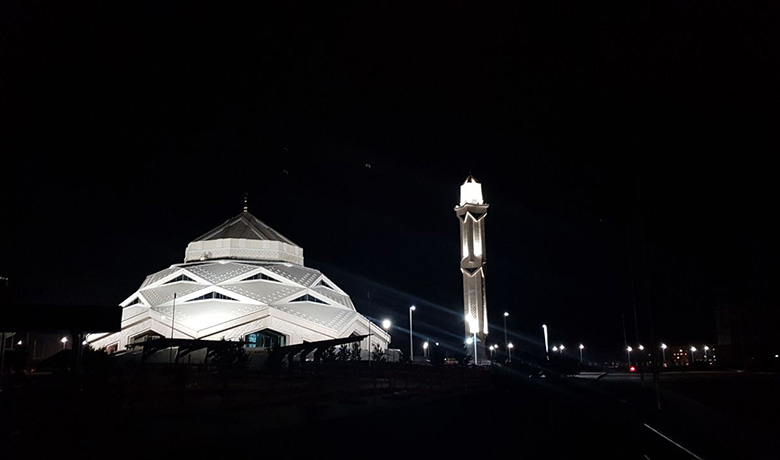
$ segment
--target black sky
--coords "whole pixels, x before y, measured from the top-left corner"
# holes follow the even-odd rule
[[[653,310],[657,337],[670,342],[715,341],[714,309],[723,303],[777,302],[776,135],[780,75],[777,7],[756,2],[504,2],[459,2],[286,2],[285,7],[244,9],[191,2],[84,2],[4,2],[0,9],[0,90],[2,94],[2,229],[0,275],[9,278],[18,302],[116,305],[136,290],[146,275],[182,261],[186,243],[241,211],[243,196],[248,191],[251,212],[304,248],[307,264],[324,272],[351,294],[361,312],[367,313],[369,290],[373,317],[391,316],[401,327],[408,327],[407,306],[416,303],[415,331],[439,341],[462,332],[457,220],[453,211],[461,182],[472,172],[482,184],[490,208],[487,225],[488,307],[499,336],[503,310],[510,312],[512,334],[541,339],[541,323],[547,322],[556,342],[596,344],[604,350],[622,346],[621,313],[634,337],[630,266],[634,273],[640,340],[648,341],[649,307]],[[397,346],[408,343],[399,329]]]

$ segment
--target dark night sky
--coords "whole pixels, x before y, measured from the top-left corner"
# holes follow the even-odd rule
[[[517,343],[541,340],[541,323],[547,322],[554,341],[612,351],[622,349],[621,313],[625,314],[630,342],[634,339],[628,244],[632,251],[641,340],[649,343],[647,307],[652,306],[658,341],[715,341],[714,308],[724,303],[766,302],[776,309],[778,264],[775,167],[780,72],[777,7],[755,2],[707,1],[663,2],[507,2],[487,7],[479,2],[287,2],[286,8],[245,10],[186,2],[87,2],[77,6],[58,2],[4,2],[0,9],[0,110],[2,161],[0,276],[9,277],[16,302],[116,305],[136,290],[146,275],[182,261],[186,243],[241,211],[244,191],[249,192],[250,212],[304,248],[307,265],[320,269],[351,294],[360,312],[367,313],[366,292],[371,292],[373,317],[389,316],[405,329],[409,304],[416,303],[415,331],[434,340],[456,343],[463,330],[456,205],[460,185],[470,172],[481,182],[487,202],[488,307],[495,337],[501,336],[501,312],[510,311],[509,326]],[[393,344],[405,348],[408,336],[397,328]]]

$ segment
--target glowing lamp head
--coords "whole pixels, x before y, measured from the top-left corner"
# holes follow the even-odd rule
[[[510,349],[514,348],[514,346],[511,342],[506,346]]]
[[[426,349],[428,348],[429,344],[427,341],[423,343],[423,348]]]
[[[382,327],[387,330],[388,329],[390,328],[392,323],[391,322],[389,319],[384,319],[382,322]]]
[[[633,372],[632,373],[636,372],[636,367],[634,366],[630,366],[629,368],[629,372]]]
[[[690,350],[691,352],[695,352],[697,351],[696,347],[691,347]]]
[[[416,310],[416,306],[412,305],[409,309],[411,310],[409,311],[414,311]]]
[[[630,353],[632,350],[633,352],[633,348],[630,346],[628,346],[626,350]]]
[[[703,350],[708,351],[709,349],[709,347],[705,345],[703,348]]]
[[[580,344],[579,347],[580,350],[583,350],[585,348],[583,344]]]
[[[503,316],[506,317],[510,316],[509,315],[509,314],[508,312],[504,312]]]
[[[667,347],[667,345],[662,343],[661,346],[661,348],[665,350]]]
[[[473,343],[473,339],[472,337],[468,337],[466,340],[466,342],[469,346],[470,345]]]
[[[67,337],[62,337],[61,340],[62,343],[66,343],[68,341]]]

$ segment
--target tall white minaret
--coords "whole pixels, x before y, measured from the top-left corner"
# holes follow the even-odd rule
[[[465,336],[466,343],[476,337],[476,343],[467,344],[466,352],[474,357],[474,364],[483,364],[487,362],[485,345],[488,332],[485,279],[485,218],[489,204],[483,202],[481,185],[471,174],[460,187],[460,204],[454,208],[460,222],[461,252],[460,268],[462,273],[463,281]]]

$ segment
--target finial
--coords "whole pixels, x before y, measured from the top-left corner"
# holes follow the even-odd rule
[[[248,192],[245,192],[244,197],[244,203],[243,212],[247,212],[248,210]]]

